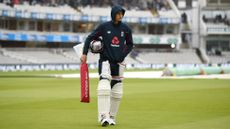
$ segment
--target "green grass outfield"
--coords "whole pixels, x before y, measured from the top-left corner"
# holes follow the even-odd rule
[[[166,79],[124,79],[124,94],[117,120],[117,125],[113,127],[110,126],[106,128],[121,129],[230,129],[230,80],[221,80],[215,79],[211,80],[193,79],[182,79],[178,80]],[[90,81],[91,87],[91,104],[79,103],[80,92],[79,79],[64,79],[58,78],[30,77],[26,76],[22,77],[16,77],[21,74],[16,73],[17,76],[11,76],[15,73],[7,74],[9,76],[4,76],[4,73],[0,73],[0,129],[97,129],[102,128],[97,122],[97,106],[96,95],[97,79],[93,79]]]

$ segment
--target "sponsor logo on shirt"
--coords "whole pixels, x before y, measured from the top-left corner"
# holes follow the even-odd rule
[[[119,47],[120,45],[119,46],[120,42],[120,41],[117,36],[114,36],[111,43],[111,46],[115,47]]]

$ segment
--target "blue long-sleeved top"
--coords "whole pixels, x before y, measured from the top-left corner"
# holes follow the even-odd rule
[[[117,63],[122,62],[132,49],[133,47],[133,42],[131,29],[125,24],[122,22],[117,23],[119,24],[114,24],[115,15],[120,11],[124,14],[123,15],[125,14],[125,10],[119,6],[114,6],[111,11],[111,16],[112,20],[101,24],[90,34],[88,36],[85,41],[84,47],[83,50],[83,54],[87,55],[90,44],[90,43],[92,40],[96,40],[100,37],[102,37],[102,41],[104,45],[103,51],[100,54],[100,58],[105,58],[110,61],[113,62]]]

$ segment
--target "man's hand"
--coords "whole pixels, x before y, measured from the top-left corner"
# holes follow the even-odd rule
[[[87,55],[85,55],[83,54],[80,59],[81,61],[81,63],[86,63],[87,59]]]

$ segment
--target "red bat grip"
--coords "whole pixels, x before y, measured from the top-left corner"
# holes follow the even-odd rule
[[[89,79],[88,64],[86,63],[82,63],[80,69],[81,86],[81,102],[88,103],[90,102],[90,96],[89,89],[90,91]]]

